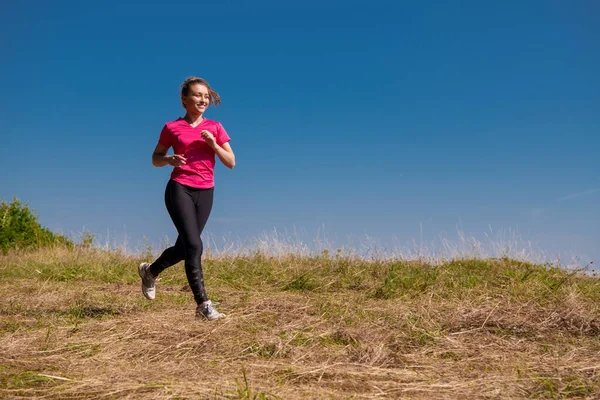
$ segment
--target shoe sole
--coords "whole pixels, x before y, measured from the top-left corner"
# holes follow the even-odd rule
[[[220,317],[213,318],[209,318],[203,314],[196,314],[196,318],[199,319],[211,321],[213,321],[225,318],[226,316],[226,315],[221,313],[219,316]]]

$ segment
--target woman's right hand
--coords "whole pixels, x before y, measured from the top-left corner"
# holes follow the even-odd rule
[[[183,155],[175,154],[174,155],[168,156],[167,155],[167,159],[168,163],[174,167],[179,167],[186,164],[186,159]]]
[[[168,148],[158,143],[152,155],[152,164],[157,167],[162,167],[168,165],[175,167],[180,167],[186,164],[186,159],[183,155],[177,154],[171,155],[167,155]]]

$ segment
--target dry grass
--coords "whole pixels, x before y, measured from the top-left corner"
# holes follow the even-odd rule
[[[600,284],[597,279],[576,275],[556,268],[509,260],[462,260],[434,265],[396,260],[371,262],[339,256],[306,257],[253,255],[211,258],[204,263],[209,292],[228,318],[211,323],[193,319],[194,305],[180,264],[165,272],[159,281],[157,300],[150,303],[141,296],[136,268],[141,259],[113,252],[82,248],[74,249],[55,248],[0,257],[0,397],[8,398],[85,399],[185,399],[208,398],[260,399],[269,398],[292,399],[385,398],[450,399],[598,398],[600,386]]]

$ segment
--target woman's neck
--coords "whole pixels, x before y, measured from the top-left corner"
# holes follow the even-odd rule
[[[203,117],[202,114],[190,114],[191,113],[187,112],[184,118],[189,124],[193,126],[197,126],[199,124],[203,121]]]

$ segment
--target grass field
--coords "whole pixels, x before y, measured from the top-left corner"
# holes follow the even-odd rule
[[[397,398],[440,399],[600,398],[600,281],[559,268],[506,259],[466,259],[434,263],[400,260],[369,261],[341,253],[313,256],[249,254],[235,257],[210,256],[203,262],[208,292],[228,318],[215,322],[194,320],[194,303],[181,264],[163,272],[157,288],[157,299],[152,303],[142,297],[136,265],[147,259],[89,247],[58,247],[22,253],[13,252],[0,257],[0,398],[91,399],[347,399]]]

